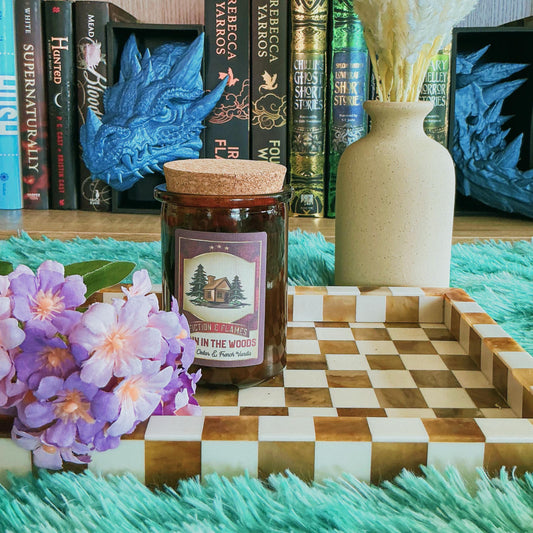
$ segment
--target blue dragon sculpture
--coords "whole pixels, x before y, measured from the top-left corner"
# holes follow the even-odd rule
[[[198,158],[202,143],[200,137],[202,121],[212,110],[223,93],[227,80],[222,80],[212,92],[204,93],[201,72],[204,36],[200,35],[189,45],[170,43],[159,46],[151,54],[148,48],[141,57],[135,37],[132,33],[125,46],[121,58],[119,81],[104,93],[104,114],[100,120],[92,110],[88,110],[85,124],[80,127],[80,140],[83,151],[83,159],[93,178],[105,181],[117,190],[122,191],[131,187],[146,174],[162,171],[162,164],[173,159]]]

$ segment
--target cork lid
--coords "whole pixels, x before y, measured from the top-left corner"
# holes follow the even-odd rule
[[[187,194],[232,196],[243,195],[271,194],[282,191],[286,170],[283,165],[263,161],[216,159],[190,159],[173,161],[163,164],[167,190],[171,192]]]

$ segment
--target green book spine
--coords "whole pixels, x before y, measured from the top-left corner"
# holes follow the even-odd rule
[[[430,101],[435,105],[424,121],[424,128],[427,135],[443,145],[447,147],[448,127],[448,117],[450,70],[450,56],[451,44],[432,57],[420,94],[420,100]]]
[[[291,0],[291,9],[290,90],[289,138],[290,158],[290,182],[294,190],[291,211],[293,215],[323,217],[325,209],[325,166],[326,144],[326,89],[328,0]]]
[[[329,91],[328,163],[327,168],[327,217],[335,217],[335,201],[337,169],[340,158],[347,146],[356,141],[367,133],[367,118],[363,108],[363,103],[368,97],[369,75],[368,52],[364,38],[362,24],[353,9],[351,0],[331,0],[331,33]]]

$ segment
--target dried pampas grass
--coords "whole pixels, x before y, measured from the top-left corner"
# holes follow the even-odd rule
[[[453,26],[468,14],[474,7],[478,0],[353,0],[354,8],[362,23],[366,41],[376,78],[377,92],[380,100],[393,102],[410,101],[417,101],[431,59],[449,40]]]

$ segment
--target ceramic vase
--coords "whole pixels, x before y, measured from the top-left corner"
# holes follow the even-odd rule
[[[445,287],[449,286],[451,248],[455,193],[455,174],[453,161],[448,151],[425,134],[422,123],[433,105],[428,102],[413,102],[397,103],[369,101],[363,105],[371,118],[371,128],[368,135],[349,146],[340,159],[337,177],[335,285]]]

